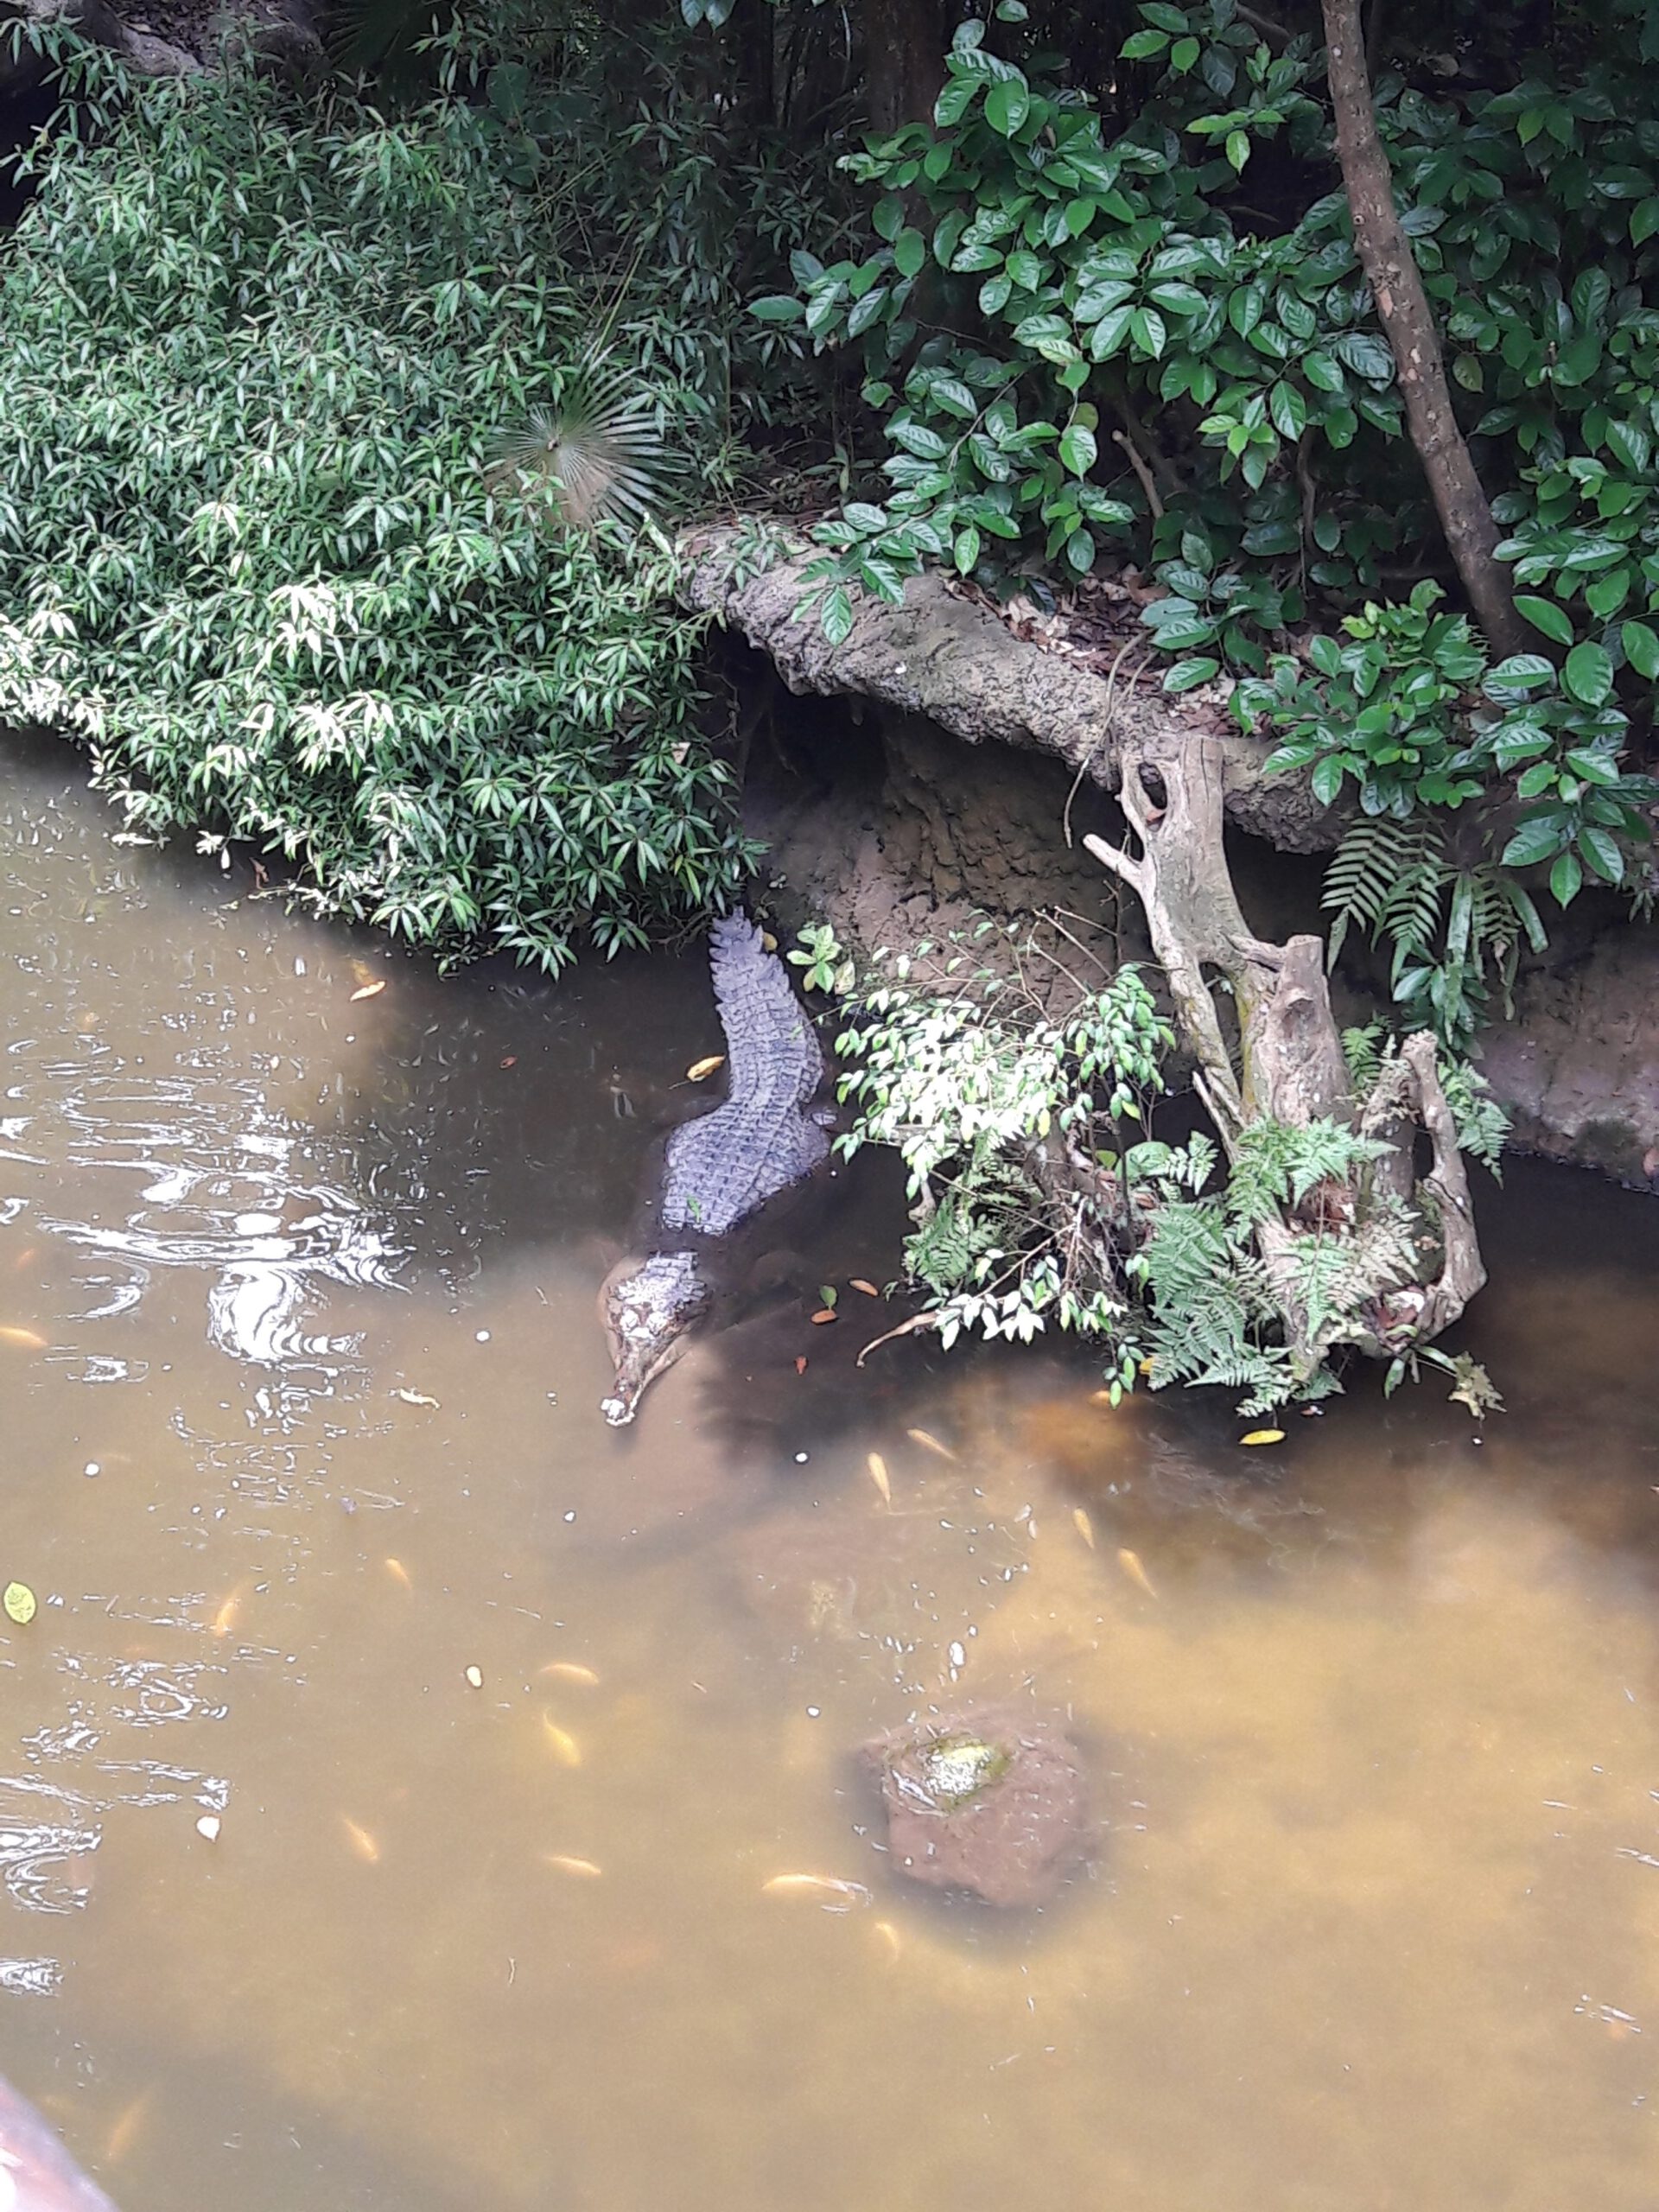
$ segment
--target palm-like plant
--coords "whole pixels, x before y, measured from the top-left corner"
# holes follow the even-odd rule
[[[565,529],[588,530],[607,520],[635,529],[649,522],[661,505],[674,467],[655,396],[620,366],[599,358],[569,372],[556,401],[530,411],[520,423],[498,433],[491,456],[490,477],[493,490],[517,488],[528,498],[549,499]]]

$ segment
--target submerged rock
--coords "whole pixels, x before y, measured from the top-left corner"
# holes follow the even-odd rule
[[[1085,1854],[1090,1834],[1084,1772],[1076,1748],[1056,1723],[1019,1709],[969,1706],[892,1732],[865,1747],[861,1757],[879,1784],[887,1816],[888,1847],[896,1867],[919,1883],[969,1892],[996,1906],[1014,1907],[1045,1903]]]

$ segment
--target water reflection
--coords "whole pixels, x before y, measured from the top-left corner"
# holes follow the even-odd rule
[[[1659,1231],[1645,1206],[1573,1178],[1519,1173],[1487,1239],[1495,1269],[1473,1335],[1512,1407],[1484,1442],[1432,1395],[1340,1400],[1272,1454],[1242,1451],[1225,1406],[1093,1402],[1089,1373],[1039,1356],[944,1363],[896,1345],[861,1370],[855,1294],[824,1328],[785,1299],[690,1351],[622,1435],[596,1414],[607,1377],[592,1297],[627,1226],[639,1162],[687,1065],[718,1044],[695,963],[632,963],[548,987],[487,971],[449,982],[156,854],[117,853],[53,761],[13,764],[0,798],[12,882],[0,918],[8,1049],[0,1150],[0,1368],[10,1428],[0,1570],[38,1592],[37,1618],[0,1638],[0,2057],[130,2212],[225,2202],[251,2212],[545,2212],[1028,2205],[1536,2212],[1650,2212],[1652,2056],[1659,2031],[1659,1381],[1644,1353],[1659,1317]],[[967,1697],[1062,1713],[1100,1815],[1088,1865],[1042,1910],[1002,1917],[906,1886],[889,1864],[857,1745]],[[891,1274],[895,1194],[880,1174],[842,1185],[812,1252],[824,1281]]]

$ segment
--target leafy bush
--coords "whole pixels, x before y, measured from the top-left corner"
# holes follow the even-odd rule
[[[48,152],[41,191],[0,270],[0,719],[49,722],[79,732],[134,823],[155,830],[184,823],[286,854],[321,903],[449,950],[483,942],[556,969],[584,935],[609,950],[734,892],[750,855],[731,818],[729,779],[702,733],[692,626],[677,613],[665,542],[564,532],[551,511],[491,472],[499,438],[582,383],[596,334],[595,271],[572,261],[571,191],[511,118],[453,90],[404,119],[389,120],[340,92],[307,110],[260,79],[126,84],[103,58],[71,59],[91,106],[85,144],[67,136]],[[622,341],[657,432],[695,456],[724,428],[665,345],[645,362],[637,299],[613,282],[609,337]]]
[[[1061,1015],[1046,1011],[1015,972],[975,965],[963,950],[936,961],[925,946],[879,976],[857,978],[838,1050],[849,1066],[841,1089],[857,1110],[843,1153],[874,1141],[897,1148],[907,1168],[914,1225],[906,1244],[906,1272],[944,1345],[967,1334],[1026,1342],[1052,1327],[1101,1343],[1114,1402],[1143,1373],[1154,1389],[1175,1382],[1236,1389],[1246,1416],[1339,1389],[1333,1358],[1343,1345],[1388,1334],[1388,1294],[1414,1281],[1421,1263],[1406,1205],[1372,1171],[1392,1147],[1367,1129],[1364,1103],[1352,1128],[1325,1119],[1299,1128],[1267,1120],[1247,1126],[1224,1175],[1217,1147],[1201,1134],[1175,1147],[1146,1135],[1171,1038],[1137,969],[1128,966]],[[1465,1147],[1493,1164],[1508,1124],[1477,1075],[1464,1064],[1446,1063],[1446,1090]],[[1400,1069],[1395,1045],[1379,1023],[1345,1039],[1360,1101],[1381,1100]],[[846,982],[840,948],[817,930],[804,933],[798,963],[823,988]],[[1286,1310],[1300,1316],[1299,1344],[1285,1341]]]

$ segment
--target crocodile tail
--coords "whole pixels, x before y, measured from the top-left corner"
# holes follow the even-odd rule
[[[766,950],[760,929],[741,913],[721,917],[712,927],[710,944],[711,970],[718,1008],[728,1046],[730,1096],[738,1098],[772,1086],[780,1057],[785,1055],[797,1071],[796,1096],[804,1104],[823,1081],[823,1062],[817,1036],[779,956]]]

